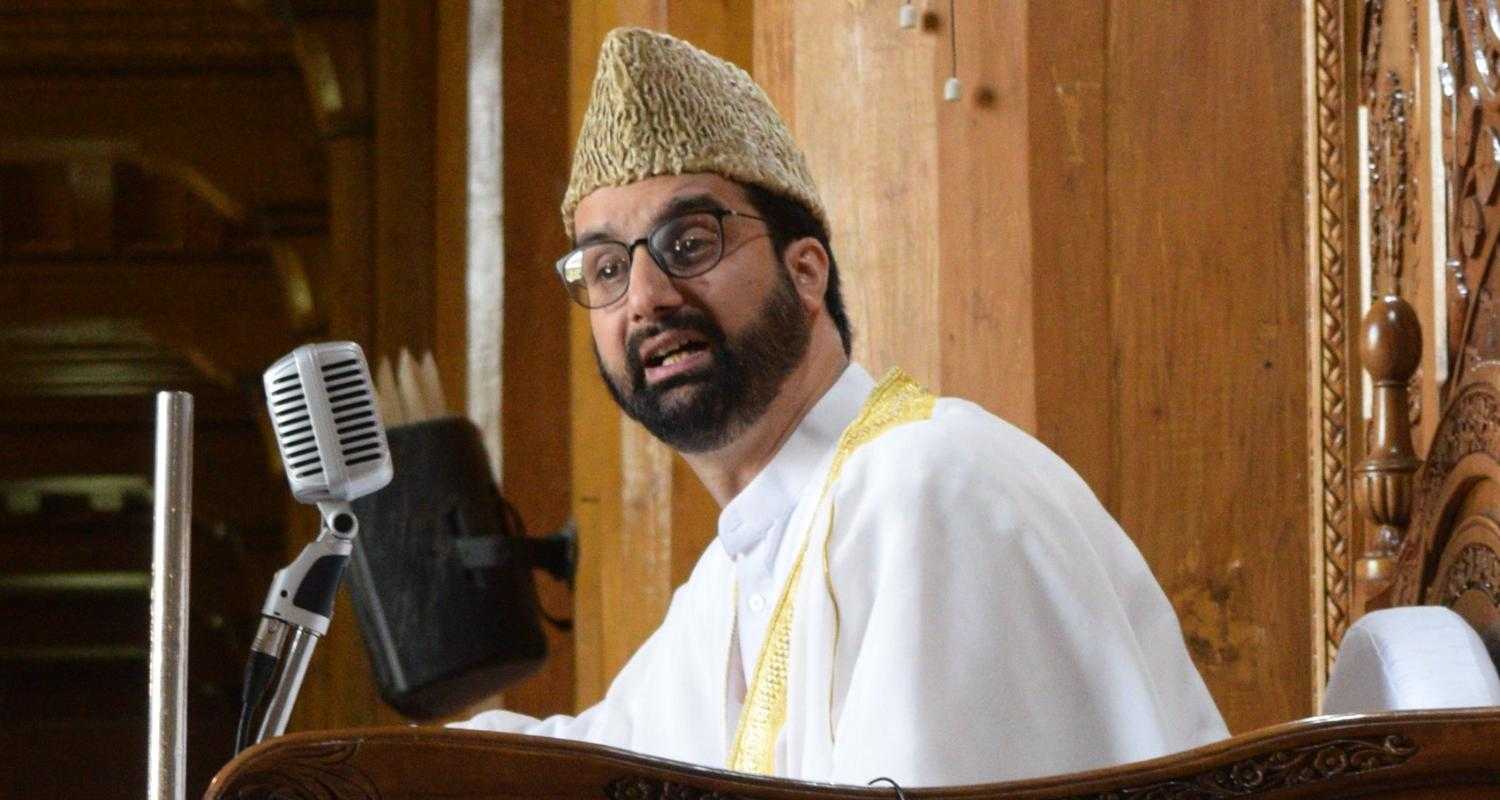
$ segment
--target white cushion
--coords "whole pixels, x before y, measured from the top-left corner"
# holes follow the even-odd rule
[[[1323,700],[1324,714],[1367,713],[1386,711],[1491,706],[1500,705],[1500,675],[1476,632],[1456,612],[1442,606],[1417,606],[1386,609],[1365,614],[1347,633],[1339,650]]]

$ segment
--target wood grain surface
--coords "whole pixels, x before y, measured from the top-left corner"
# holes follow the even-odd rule
[[[1187,5],[1177,14],[1112,14],[1109,20],[1107,195],[1112,288],[1111,312],[1115,370],[1117,517],[1138,543],[1181,616],[1190,647],[1233,731],[1251,730],[1312,711],[1309,681],[1307,502],[1305,302],[1301,89],[1291,68],[1302,56],[1298,9],[1292,4],[1252,4],[1230,14],[1205,3]]]
[[[793,126],[831,212],[836,253],[849,285],[858,359],[876,371],[897,362],[939,391],[972,399],[1035,435],[1075,466],[1137,542],[1180,613],[1194,657],[1235,731],[1293,718],[1310,710],[1308,596],[1303,163],[1300,10],[1295,4],[1258,4],[1231,15],[1212,3],[1146,4],[957,3],[957,61],[963,96],[949,104],[939,94],[952,66],[947,3],[921,3],[918,30],[898,29],[892,9],[877,3],[763,3],[757,4],[758,54],[756,74],[776,103],[794,109]]]
[[[530,533],[543,534],[559,529],[571,516],[570,464],[571,414],[569,319],[571,304],[560,286],[551,264],[568,246],[556,211],[569,162],[568,52],[569,8],[565,3],[504,3],[501,11],[503,27],[504,223],[503,443],[502,490],[521,513]],[[575,688],[572,635],[546,625],[550,655],[540,674],[505,693],[507,706],[536,716],[572,710]],[[564,583],[536,571],[540,604],[553,618],[575,619],[573,594]]]
[[[1172,798],[1176,800],[1219,800],[1230,797],[1287,800],[1294,798],[1451,799],[1500,798],[1500,711],[1485,709],[1319,718],[1279,726],[1165,758],[1089,772],[1029,780],[958,787],[841,786],[757,777],[698,767],[585,744],[530,737],[425,729],[380,729],[287,737],[245,752],[216,778],[205,800],[255,800],[270,797],[346,800],[422,798],[608,798],[614,800],[859,800],[908,797],[935,800],[1116,800],[1120,798]]]

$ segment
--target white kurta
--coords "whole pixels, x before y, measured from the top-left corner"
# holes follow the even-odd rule
[[[796,588],[786,691],[788,715],[775,751],[776,774],[800,779],[861,784],[882,776],[908,786],[985,782],[1072,772],[1155,757],[1223,738],[1228,733],[1186,650],[1175,614],[1137,550],[1073,470],[1033,438],[967,401],[941,397],[927,420],[897,426],[853,452],[823,503],[817,501],[840,434],[875,383],[855,364],[817,405],[770,464],[721,514],[719,535],[674,597],[662,625],[632,657],[600,703],[576,717],[556,716],[542,721],[505,711],[485,712],[461,726],[579,739],[715,767],[725,766],[746,684],[766,629],[765,617],[805,540],[806,558]]]

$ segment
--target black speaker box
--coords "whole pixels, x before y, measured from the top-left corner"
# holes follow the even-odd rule
[[[360,525],[348,578],[361,632],[382,698],[401,713],[420,720],[448,716],[536,671],[546,658],[546,647],[530,565],[519,537],[525,536],[518,515],[501,497],[491,475],[479,430],[467,419],[443,418],[390,429],[388,436],[395,476],[387,487],[352,504]]]

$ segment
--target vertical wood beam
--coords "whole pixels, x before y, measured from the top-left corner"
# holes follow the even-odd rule
[[[771,96],[797,110],[791,124],[793,136],[803,149],[830,218],[831,242],[854,332],[854,357],[878,376],[887,368],[901,366],[930,388],[941,386],[940,343],[927,333],[936,330],[938,314],[937,259],[938,201],[935,191],[937,164],[936,90],[927,79],[938,69],[939,38],[926,31],[904,31],[895,24],[895,5],[818,2],[795,4],[793,42],[787,50],[796,60],[791,69],[769,63],[755,72]],[[791,11],[773,7],[762,40]]]
[[[1028,176],[1033,313],[1035,433],[1076,469],[1108,508],[1117,508],[1121,489],[1112,471],[1117,427],[1113,397],[1117,382],[1111,345],[1110,260],[1107,246],[1105,64],[1106,5],[1102,3],[1064,4],[1035,0],[1027,5],[1026,83],[1028,131],[1026,145]],[[967,47],[970,54],[982,49],[979,42]],[[1065,51],[1071,55],[1061,60],[1055,54]]]
[[[470,111],[469,87],[473,81],[498,82],[499,64],[494,65],[492,74],[473,76],[470,42],[471,10],[485,5],[485,0],[466,0],[435,4],[432,132],[427,143],[434,169],[428,180],[432,187],[432,303],[430,321],[432,345],[444,393],[454,411],[468,411],[484,432],[492,461],[500,457],[499,393],[498,384],[501,374],[498,329],[481,338],[491,347],[481,353],[486,363],[472,364],[468,319],[498,320],[503,312],[499,290],[504,274],[495,264],[485,265],[481,278],[487,294],[476,298],[482,305],[470,309],[469,251],[471,193],[480,193],[475,202],[489,209],[498,204],[500,157],[495,141],[476,142],[472,149],[469,133]],[[483,397],[477,410],[467,389],[471,370],[478,381],[495,389],[494,397]],[[491,20],[493,30],[483,32],[491,46],[499,47],[499,18]],[[487,229],[475,234],[498,239],[499,221],[494,219]],[[489,185],[474,187],[470,175],[478,171]],[[475,152],[486,144],[496,149]]]
[[[432,146],[436,116],[436,91],[437,13],[435,4],[383,0],[377,4],[375,35],[375,234],[376,325],[373,351],[392,356],[401,346],[419,352],[433,349],[433,311],[435,307],[435,154]]]
[[[960,101],[939,103],[933,123],[938,134],[938,171],[934,187],[939,209],[936,241],[940,252],[934,264],[941,312],[934,330],[940,343],[940,384],[944,392],[969,397],[1027,431],[1038,432],[1036,367],[1047,359],[1037,349],[1052,343],[1038,341],[1034,327],[1048,312],[1035,304],[1034,287],[1054,277],[1040,275],[1034,259],[1029,153],[1031,149],[1028,8],[1022,3],[991,4],[977,0],[957,5],[959,73],[966,89]],[[931,98],[951,71],[948,9],[942,9],[933,32],[941,42],[930,80],[920,88]]]
[[[505,3],[503,8],[504,222],[504,380],[502,412],[505,445],[502,469],[505,497],[520,511],[531,533],[546,533],[561,527],[570,516],[570,305],[550,265],[569,247],[556,210],[569,165],[569,106],[557,100],[569,77],[569,3]],[[538,716],[573,710],[575,691],[573,636],[546,626],[550,655],[540,674],[506,692],[507,707]],[[536,572],[540,603],[555,618],[577,618],[568,586]]]
[[[1121,2],[1110,6],[1108,22],[1107,167],[1112,336],[1119,372],[1116,474],[1119,520],[1136,541],[1179,613],[1190,649],[1233,731],[1247,730],[1302,715],[1309,708],[1308,563],[1307,388],[1303,110],[1301,83],[1288,69],[1303,58],[1300,9],[1269,5],[1238,6],[1233,14],[1205,3],[1171,14],[1143,13]]]

